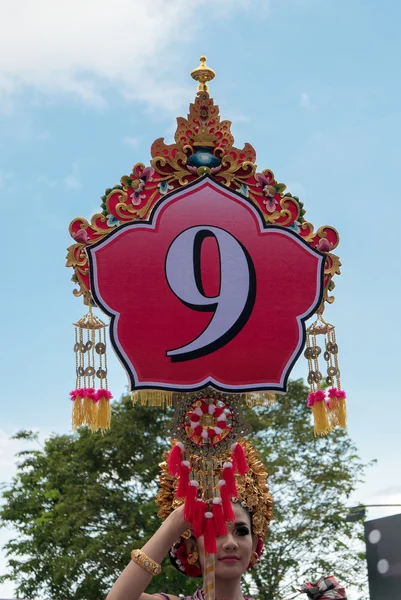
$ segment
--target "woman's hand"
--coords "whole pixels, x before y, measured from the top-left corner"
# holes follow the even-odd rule
[[[165,521],[165,523],[168,527],[177,532],[177,536],[175,541],[186,531],[189,529],[192,529],[192,525],[184,519],[184,505],[182,505],[177,508],[169,515]]]

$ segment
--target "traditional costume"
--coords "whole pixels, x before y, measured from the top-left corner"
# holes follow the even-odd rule
[[[248,467],[244,474],[235,473],[235,480],[236,496],[231,500],[239,503],[251,514],[252,533],[257,536],[256,559],[249,564],[248,569],[254,568],[263,552],[265,539],[268,534],[270,523],[273,519],[273,500],[268,488],[267,480],[268,475],[264,466],[259,459],[256,451],[248,441],[240,440],[241,445],[244,452],[244,457]],[[159,487],[156,503],[160,507],[158,515],[164,520],[176,508],[183,503],[183,499],[177,498],[177,490],[179,486],[179,478],[173,476],[169,471],[168,462],[170,456],[166,453],[161,468]],[[340,586],[334,577],[321,578],[317,583],[306,582],[299,590],[313,600],[347,599],[345,589]],[[170,559],[173,565],[181,572],[190,577],[200,577],[202,573],[199,564],[193,562],[185,550],[185,540],[196,532],[189,530],[174,544],[170,551]],[[202,589],[198,589],[193,596],[187,598],[186,600],[205,600],[205,593]],[[204,513],[200,511],[194,523],[194,528],[200,531],[204,531],[204,525],[197,523],[198,517],[205,521]],[[205,576],[204,589],[208,587],[208,580]],[[158,594],[162,597],[169,598],[164,594]],[[252,598],[245,598],[245,600],[252,600]]]

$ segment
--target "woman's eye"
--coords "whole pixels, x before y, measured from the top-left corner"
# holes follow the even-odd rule
[[[249,528],[245,526],[243,526],[236,529],[236,534],[239,536],[245,536],[249,534]]]

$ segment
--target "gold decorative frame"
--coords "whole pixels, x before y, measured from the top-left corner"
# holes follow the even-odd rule
[[[166,144],[163,138],[158,139],[151,145],[151,161],[149,166],[139,162],[135,164],[130,175],[121,176],[120,184],[106,190],[102,197],[101,212],[94,214],[89,222],[83,217],[76,218],[71,222],[69,230],[74,242],[68,249],[66,266],[74,268],[72,279],[77,286],[73,293],[77,296],[83,296],[85,304],[92,304],[86,246],[98,241],[123,223],[140,220],[147,220],[155,204],[170,192],[188,184],[207,173],[226,186],[235,190],[251,200],[261,211],[267,224],[274,224],[293,229],[311,245],[326,255],[324,289],[324,297],[319,313],[324,311],[324,302],[331,303],[335,300],[330,294],[335,286],[333,276],[340,273],[341,264],[338,256],[332,252],[340,242],[337,230],[330,226],[321,226],[316,231],[311,223],[305,220],[305,208],[299,198],[286,191],[286,186],[276,180],[273,172],[269,169],[257,172],[256,151],[247,142],[242,149],[235,148],[231,129],[231,121],[220,119],[219,109],[209,94],[207,82],[214,78],[214,73],[206,64],[206,58],[201,56],[201,64],[191,74],[199,83],[198,92],[186,118],[178,117],[174,144]]]

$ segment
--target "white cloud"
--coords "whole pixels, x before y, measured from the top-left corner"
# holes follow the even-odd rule
[[[304,92],[301,95],[300,100],[300,104],[302,108],[307,108],[305,109],[312,108],[312,105],[310,97],[308,93]]]
[[[12,435],[9,431],[0,430],[0,483],[10,481],[16,470],[16,459],[15,457],[16,453],[26,448],[26,443],[22,440],[14,440],[10,439]]]
[[[13,173],[12,172],[0,169],[0,188],[4,188],[5,187],[12,182],[13,177]]]
[[[131,137],[127,136],[122,139],[122,141],[123,143],[134,148],[137,148],[139,145],[139,139],[135,137]]]
[[[299,197],[301,201],[305,200],[306,194],[306,190],[305,186],[301,183],[296,181],[291,182],[290,180],[288,183],[286,181],[286,192],[288,192],[295,196]]]
[[[46,130],[42,130],[44,131],[40,131],[37,135],[37,139],[40,141],[47,141],[51,139],[52,137],[50,132]]]
[[[12,96],[15,92],[15,85],[11,78],[5,76],[2,72],[0,66],[0,115],[10,115],[13,111],[13,107],[11,99]],[[0,50],[1,48],[1,40],[0,42]]]
[[[81,186],[81,182],[79,176],[78,162],[73,164],[69,173],[59,179],[52,178],[45,175],[39,174],[36,178],[37,184],[51,188],[54,188],[58,186],[63,185],[67,188],[73,190],[79,189]],[[0,184],[1,182],[1,171],[0,173]]]
[[[385,495],[401,495],[401,483],[396,482],[398,483],[389,486],[378,491],[376,495],[382,496]]]
[[[43,175],[39,175],[37,178],[37,183],[40,185],[44,185],[48,187],[52,187],[53,188],[58,186],[58,182],[56,179],[52,179],[48,177]]]
[[[72,171],[64,177],[63,181],[66,187],[70,189],[78,189],[81,185],[81,184],[78,177],[78,167],[77,163],[74,163],[72,167]]]
[[[17,462],[20,460],[16,456],[17,453],[23,450],[32,449],[39,449],[43,446],[44,442],[54,431],[32,426],[31,430],[38,433],[38,442],[33,442],[19,439],[19,440],[12,439],[13,435],[15,435],[18,429],[13,430],[9,429],[0,429],[0,483],[6,482],[10,482],[12,478],[15,474],[17,469]],[[65,434],[65,428],[58,427],[54,429],[55,433]]]
[[[368,509],[368,518],[373,519],[380,518],[396,514],[401,514],[401,490],[399,486],[397,488],[389,489],[388,493],[380,492],[374,495],[372,501],[368,504],[377,505]]]
[[[0,95],[10,95],[27,87],[51,95],[61,93],[68,94],[96,107],[105,105],[105,90],[112,90],[127,98],[145,101],[153,107],[177,108],[177,102],[181,102],[182,92],[172,80],[182,60],[183,45],[196,38],[196,31],[201,27],[200,14],[209,19],[208,5],[217,13],[217,18],[226,18],[227,10],[243,10],[243,3],[236,0],[221,0],[218,9],[214,0],[205,0],[201,14],[197,2],[189,3],[185,0],[115,0],[111,3],[107,0],[72,0],[62,3],[51,0],[15,0],[4,5],[2,12],[2,34],[0,38]],[[247,6],[255,4],[254,0],[248,0]]]

